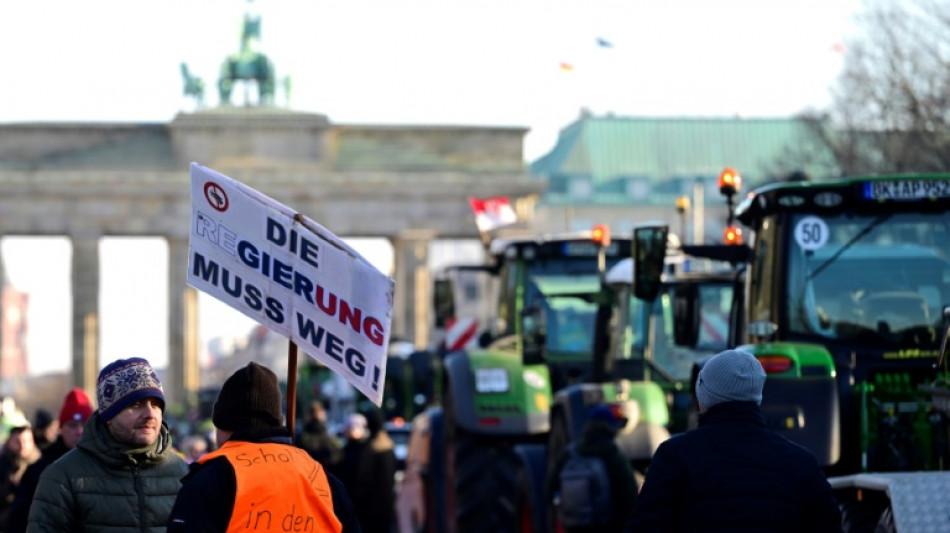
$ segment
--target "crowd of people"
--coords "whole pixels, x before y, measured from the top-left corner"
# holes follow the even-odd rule
[[[40,408],[31,424],[24,416],[10,424],[0,452],[0,532],[155,531],[222,532],[244,527],[322,531],[391,533],[395,526],[394,494],[396,461],[393,444],[385,430],[382,412],[375,408],[351,415],[343,436],[329,434],[323,404],[315,402],[305,417],[305,422],[292,439],[282,412],[283,402],[277,376],[268,368],[253,362],[233,373],[222,385],[212,412],[213,431],[173,435],[165,415],[165,397],[161,382],[146,359],[132,358],[113,361],[99,372],[94,401],[79,387],[66,392],[57,419]]]
[[[285,425],[279,380],[272,370],[252,361],[225,380],[212,409],[213,435],[184,435],[177,444],[164,417],[165,397],[159,378],[145,358],[115,360],[103,368],[97,380],[95,403],[78,387],[66,392],[57,419],[38,411],[35,424],[25,422],[11,428],[0,452],[0,532],[212,532],[263,530],[392,533],[396,530],[395,487],[397,461],[381,410],[369,409],[349,416],[341,438],[329,433],[323,404],[312,403],[296,436]],[[622,423],[606,405],[594,405],[580,441],[556,459],[546,490],[548,500],[558,501],[571,491],[558,484],[558,474],[576,455],[601,457],[606,467],[603,476],[610,488],[610,509],[596,528],[567,527],[566,531],[717,531],[736,530],[841,532],[841,517],[835,498],[814,456],[766,428],[760,408],[765,375],[760,363],[748,353],[729,349],[711,358],[699,372],[695,393],[701,411],[699,428],[669,439],[659,446],[641,487],[613,440]]]

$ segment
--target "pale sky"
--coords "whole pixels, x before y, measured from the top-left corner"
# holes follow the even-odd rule
[[[846,54],[838,45],[854,34],[853,21],[862,0],[470,0],[343,0],[337,1],[245,0],[55,0],[8,0],[0,3],[0,41],[6,82],[0,88],[0,122],[62,121],[167,122],[186,107],[179,65],[183,61],[205,81],[207,103],[217,105],[216,81],[221,61],[238,49],[240,21],[248,7],[262,16],[260,49],[275,63],[278,78],[292,77],[291,109],[323,114],[336,124],[431,124],[517,126],[530,128],[524,144],[527,163],[554,147],[558,131],[576,118],[581,108],[622,116],[787,117],[804,110],[825,108]],[[168,253],[161,241],[128,242],[115,239],[102,244],[102,359],[143,355],[162,367],[167,360],[166,323],[165,272],[153,272],[159,282],[132,297],[124,272],[165,264],[154,255]],[[31,365],[35,371],[64,370],[69,366],[68,281],[69,247],[65,240],[6,239],[2,242],[7,274],[14,284],[31,292]],[[202,339],[246,331],[249,322],[202,298]],[[363,254],[385,272],[391,260],[391,251],[369,242]]]
[[[238,49],[240,21],[248,6],[262,15],[261,50],[273,60],[279,78],[292,77],[291,108],[327,115],[334,124],[478,124],[528,127],[525,156],[532,161],[553,146],[558,130],[576,118],[581,107],[628,116],[788,116],[804,109],[828,106],[828,89],[840,70],[843,55],[833,47],[850,35],[852,18],[861,0],[416,0],[295,1],[291,0],[85,0],[10,0],[0,3],[0,43],[7,80],[0,92],[0,121],[169,121],[183,108],[181,61],[206,82],[208,101],[217,104],[216,82],[221,61]],[[563,61],[575,67],[570,73],[558,68]],[[597,38],[610,42],[612,47],[597,46]]]

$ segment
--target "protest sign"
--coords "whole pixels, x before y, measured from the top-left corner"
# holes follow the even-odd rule
[[[341,375],[377,405],[381,405],[384,387],[394,288],[393,281],[374,267],[347,244],[317,223],[238,181],[196,163],[191,164],[192,212],[187,283],[211,295],[275,332],[285,336],[303,351]]]

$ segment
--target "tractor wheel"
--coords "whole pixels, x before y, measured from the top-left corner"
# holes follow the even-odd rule
[[[559,456],[570,444],[570,437],[568,433],[567,422],[563,413],[558,410],[553,416],[548,442],[548,456],[546,472],[548,473],[552,472]],[[548,502],[547,509],[549,524],[552,524],[552,530],[559,533],[564,531],[558,519],[557,511],[552,502]]]
[[[516,503],[518,461],[510,447],[489,442],[465,434],[457,442],[455,457],[457,477],[455,481],[457,533],[502,532],[515,532],[518,519]]]
[[[530,495],[531,491],[531,485],[530,476],[526,469],[522,469],[519,473],[516,480],[519,497],[516,510],[517,516],[517,531],[520,533],[533,533],[535,530],[534,523],[536,519],[532,507]]]
[[[882,514],[875,528],[874,533],[896,533],[897,531],[896,525],[894,521],[893,509],[889,506]]]
[[[551,471],[556,463],[559,456],[569,445],[570,437],[568,433],[567,423],[564,414],[558,411],[553,414],[550,432],[548,438],[547,472]]]
[[[446,497],[448,517],[454,517],[454,533],[480,533],[484,532],[515,533],[518,527],[517,490],[516,480],[519,463],[511,446],[504,438],[474,434],[458,426],[452,402],[452,391],[446,388],[444,418],[445,454],[449,487]]]
[[[444,423],[444,417],[441,410],[436,410],[429,415],[430,430],[429,461],[427,471],[425,475],[426,481],[425,485],[426,505],[425,533],[447,533],[446,476],[443,429]]]
[[[843,531],[850,533],[873,533],[877,530],[877,525],[882,517],[882,512],[876,506],[857,501],[849,501],[841,505]]]

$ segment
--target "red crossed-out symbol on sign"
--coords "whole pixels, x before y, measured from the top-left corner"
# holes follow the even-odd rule
[[[221,188],[218,184],[208,181],[204,187],[204,194],[208,202],[212,207],[220,212],[223,212],[227,210],[229,206],[229,200],[223,188]]]

